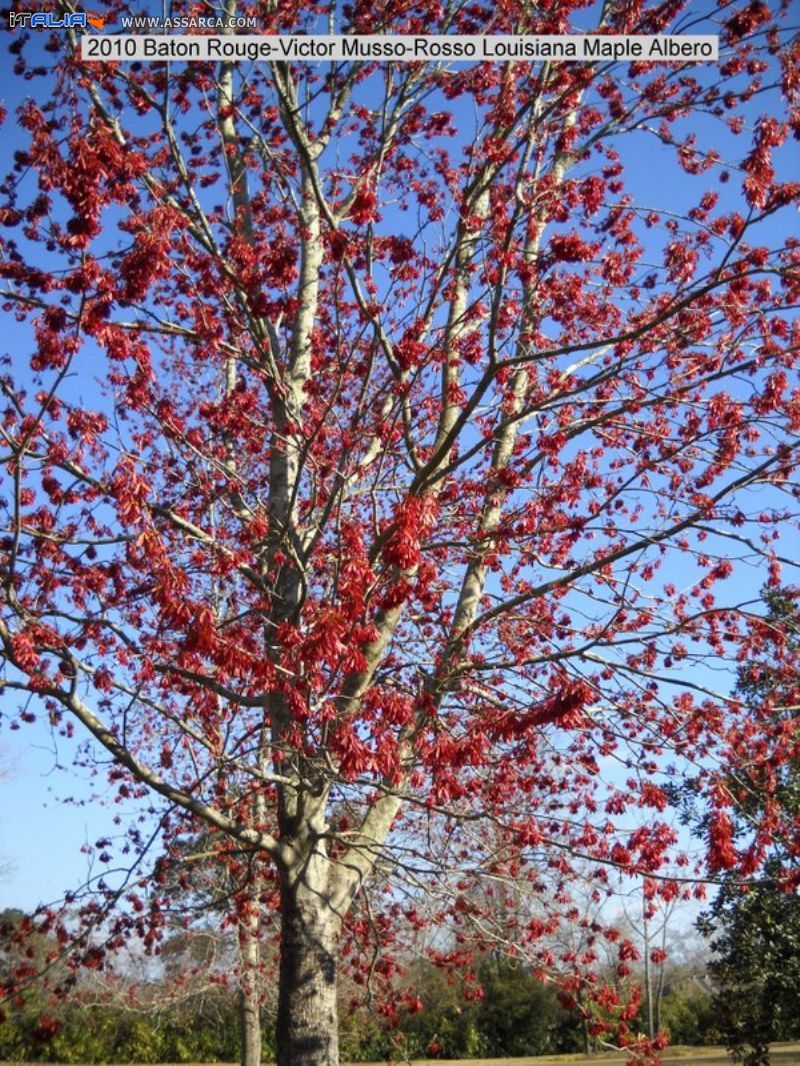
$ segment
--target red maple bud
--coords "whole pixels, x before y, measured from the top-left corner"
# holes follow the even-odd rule
[[[579,234],[574,232],[564,235],[556,235],[551,238],[549,244],[550,253],[556,261],[571,262],[578,262],[590,259],[596,254],[599,245],[588,242],[581,238]]]
[[[733,843],[733,825],[729,816],[723,811],[715,811],[711,816],[709,822],[709,865],[711,870],[716,871],[734,868],[737,862],[737,853]]]

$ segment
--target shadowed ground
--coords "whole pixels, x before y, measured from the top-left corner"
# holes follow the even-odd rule
[[[614,1051],[588,1056],[573,1054],[533,1057],[458,1060],[430,1059],[415,1060],[410,1065],[407,1060],[398,1059],[392,1060],[392,1066],[568,1066],[581,1063],[589,1064],[596,1063],[606,1066],[624,1066],[630,1059]],[[662,1058],[663,1066],[686,1066],[697,1061],[704,1066],[731,1066],[731,1060],[725,1049],[718,1047],[693,1047],[677,1046],[668,1049]],[[771,1060],[777,1066],[800,1066],[800,1043],[773,1043],[770,1054]],[[380,1063],[360,1063],[353,1066],[386,1066],[385,1060]],[[0,1063],[0,1066],[32,1066],[28,1063],[10,1063]],[[209,1064],[181,1064],[181,1066],[209,1066]],[[234,1066],[220,1063],[215,1066]]]
[[[390,1066],[570,1066],[574,1063],[597,1063],[603,1066],[623,1066],[630,1060],[615,1050],[587,1056],[582,1054],[526,1056],[521,1059],[416,1059],[412,1061],[401,1059],[390,1060]],[[701,1063],[705,1066],[731,1066],[731,1056],[722,1048],[697,1048],[675,1047],[667,1049],[661,1060],[663,1066],[687,1066],[691,1063]],[[778,1066],[800,1066],[800,1044],[772,1044],[769,1059]],[[352,1066],[387,1066],[385,1059],[378,1063],[356,1063]],[[10,1063],[0,1063],[0,1066],[35,1066],[30,1063]],[[179,1066],[209,1066],[208,1063],[183,1063]],[[217,1063],[212,1066],[235,1066],[235,1064]],[[60,1063],[51,1063],[47,1066],[60,1066]],[[173,1066],[163,1062],[160,1066]]]
[[[413,1066],[479,1066],[568,1066],[581,1063],[597,1063],[603,1066],[622,1066],[629,1062],[629,1058],[616,1052],[609,1052],[588,1056],[573,1054],[533,1057],[484,1059],[480,1060],[416,1060]],[[664,1066],[675,1064],[686,1066],[697,1061],[704,1066],[731,1066],[732,1060],[723,1047],[694,1047],[676,1046],[667,1049],[662,1058]],[[776,1043],[771,1046],[770,1061],[778,1066],[800,1066],[800,1043]],[[395,1060],[395,1066],[404,1066],[402,1060]]]

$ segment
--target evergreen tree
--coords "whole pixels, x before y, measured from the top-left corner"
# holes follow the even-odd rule
[[[757,718],[770,722],[769,733],[795,736],[794,757],[760,764],[758,770],[737,773],[728,780],[733,842],[751,865],[764,858],[765,877],[751,886],[742,886],[738,874],[726,873],[726,881],[709,911],[700,918],[699,927],[711,940],[714,956],[709,969],[716,986],[713,1007],[721,1032],[735,1059],[749,1066],[767,1066],[770,1042],[800,1037],[800,856],[796,847],[778,835],[772,838],[762,829],[754,833],[753,824],[764,825],[764,817],[774,809],[800,818],[800,682],[796,665],[800,651],[800,598],[797,591],[783,589],[765,591],[766,615],[754,623],[754,644],[760,651],[740,668],[736,694]]]

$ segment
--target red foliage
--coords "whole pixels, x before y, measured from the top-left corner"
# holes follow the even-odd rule
[[[501,937],[572,995],[591,987],[595,1013],[624,1035],[635,1008],[595,988],[593,943],[558,954],[556,931],[576,921],[570,890],[582,876],[602,898],[610,866],[677,892],[666,870],[756,872],[774,839],[798,840],[792,815],[769,803],[750,840],[734,841],[720,771],[746,765],[776,796],[775,774],[797,755],[796,733],[747,714],[702,665],[743,664],[766,642],[781,642],[743,607],[762,581],[777,585],[793,526],[800,399],[796,388],[800,247],[790,227],[799,186],[784,180],[783,146],[800,128],[797,73],[781,21],[756,1],[727,14],[728,51],[721,66],[632,63],[620,78],[593,64],[368,65],[258,64],[227,91],[210,65],[87,63],[54,44],[31,65],[21,36],[14,67],[43,90],[18,111],[23,138],[3,187],[3,297],[21,324],[14,366],[4,372],[0,641],[7,678],[3,713],[16,725],[42,714],[68,739],[74,723],[94,738],[117,801],[154,796],[166,851],[145,894],[135,891],[109,942],[116,948],[134,934],[157,952],[183,841],[205,833],[214,861],[235,884],[227,919],[242,928],[279,904],[320,909],[342,937],[351,971],[388,989],[398,975],[389,949],[376,967],[367,941],[387,943],[430,922],[452,921],[455,946],[436,961],[469,974],[501,908],[477,886],[527,885],[543,915],[515,915]],[[348,7],[346,31],[426,32],[482,32],[480,9],[423,4]],[[664,782],[699,768],[710,819],[703,861],[673,830]],[[589,16],[578,2],[498,7],[491,32],[563,33]],[[607,4],[605,32],[667,32],[686,5]],[[317,5],[279,4],[264,29],[308,31],[323,17]],[[643,129],[659,147],[657,196],[646,194]],[[409,879],[409,898],[380,889],[385,870]],[[81,964],[102,967],[104,955],[84,942]],[[147,848],[138,826],[124,845],[135,855]],[[366,884],[376,900],[368,916],[358,901]],[[620,967],[636,960],[634,947],[620,943]],[[798,666],[783,647],[786,676]]]

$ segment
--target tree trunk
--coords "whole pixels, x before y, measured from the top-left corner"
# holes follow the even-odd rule
[[[337,956],[340,922],[328,908],[324,893],[313,894],[305,885],[300,892],[289,889],[284,889],[281,925],[281,948],[279,992],[276,1032],[277,1038],[277,1066],[338,1066],[337,967]]]
[[[240,1039],[240,1066],[260,1066],[262,1045],[261,1038],[261,997],[260,950],[257,911],[253,908],[239,919],[239,938],[240,986],[239,1009]]]
[[[653,1000],[653,990],[650,953],[651,955],[649,928],[649,921],[647,915],[647,902],[643,894],[642,901],[643,919],[644,963],[644,979],[647,1007],[647,1024],[648,1036],[652,1040],[655,1034]]]
[[[240,992],[240,1008],[239,1012],[240,1032],[240,1060],[241,1066],[260,1066],[261,1060],[261,1034],[260,1005],[258,995],[249,994],[249,990],[242,988]]]

